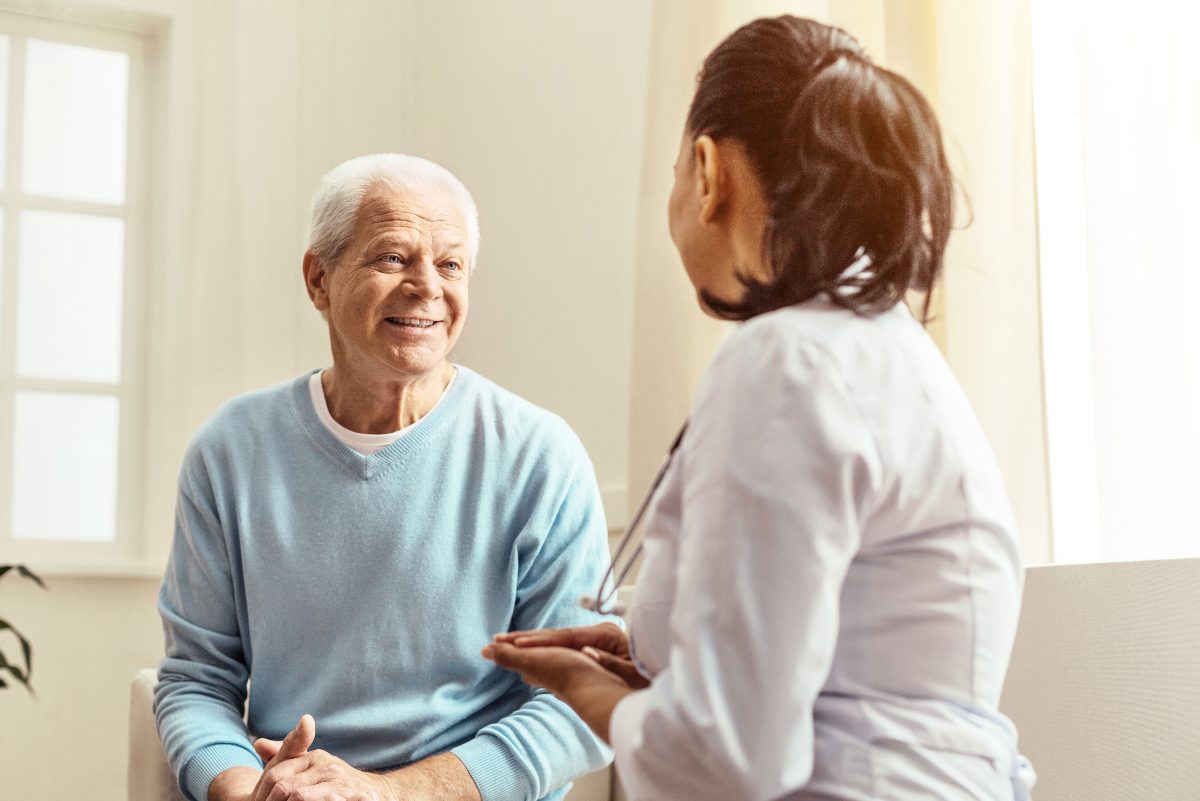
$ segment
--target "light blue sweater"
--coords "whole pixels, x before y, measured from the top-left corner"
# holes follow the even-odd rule
[[[232,766],[262,767],[246,733],[280,739],[305,712],[316,716],[318,747],[368,771],[395,768],[450,749],[464,762],[486,800],[559,798],[570,779],[605,765],[612,754],[563,703],[481,658],[479,652],[496,631],[597,623],[601,618],[578,607],[578,596],[593,592],[607,561],[606,529],[593,470],[580,441],[563,421],[460,366],[457,377],[437,407],[388,448],[366,457],[345,446],[319,421],[309,396],[308,376],[228,401],[200,431],[187,451],[180,475],[175,538],[159,601],[167,645],[155,698],[156,717],[170,766],[193,801],[204,801],[212,778]],[[247,721],[242,722],[248,679],[252,682]]]

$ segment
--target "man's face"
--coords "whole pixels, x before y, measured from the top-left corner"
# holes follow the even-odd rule
[[[467,219],[452,197],[446,192],[401,193],[378,186],[368,192],[359,209],[354,237],[332,269],[319,276],[320,292],[309,278],[309,289],[317,309],[327,311],[335,365],[374,380],[408,382],[428,375],[444,364],[463,327],[468,309],[469,252]]]

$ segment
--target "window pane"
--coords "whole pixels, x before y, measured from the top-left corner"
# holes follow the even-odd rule
[[[29,39],[26,52],[25,105],[22,170],[22,186],[27,193],[87,201],[123,203],[125,195],[127,103],[129,58],[123,53]]]
[[[56,212],[26,211],[21,214],[17,315],[17,370],[22,376],[115,383],[120,379],[120,346],[121,336],[124,221],[118,219]]]
[[[119,405],[116,397],[22,392],[16,394],[13,475],[13,537],[24,539],[46,539],[102,542],[114,540],[116,528],[117,464]]]

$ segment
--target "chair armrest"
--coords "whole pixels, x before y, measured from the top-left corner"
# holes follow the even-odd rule
[[[156,725],[153,709],[153,694],[157,679],[157,669],[142,669],[134,675],[131,687],[130,705],[127,789],[129,801],[185,801],[174,776],[168,767]]]

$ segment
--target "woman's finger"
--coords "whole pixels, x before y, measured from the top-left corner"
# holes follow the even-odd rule
[[[529,655],[510,643],[495,642],[482,649],[481,654],[487,659],[505,668],[520,672],[520,666],[529,662]]]
[[[628,636],[621,628],[612,623],[607,622],[593,626],[511,632],[504,634],[496,635],[496,641],[512,644],[521,647],[565,647],[578,650],[588,646],[619,655],[626,655],[628,651]]]
[[[493,643],[483,648],[482,655],[502,667],[520,674],[525,683],[546,688],[552,692],[558,692],[572,670],[590,661],[574,650],[555,648],[541,648],[537,649],[521,648],[505,643]]]
[[[650,682],[637,668],[630,659],[616,656],[610,653],[589,647],[584,647],[581,652],[594,660],[602,667],[618,676],[632,689],[642,689],[649,686]]]

